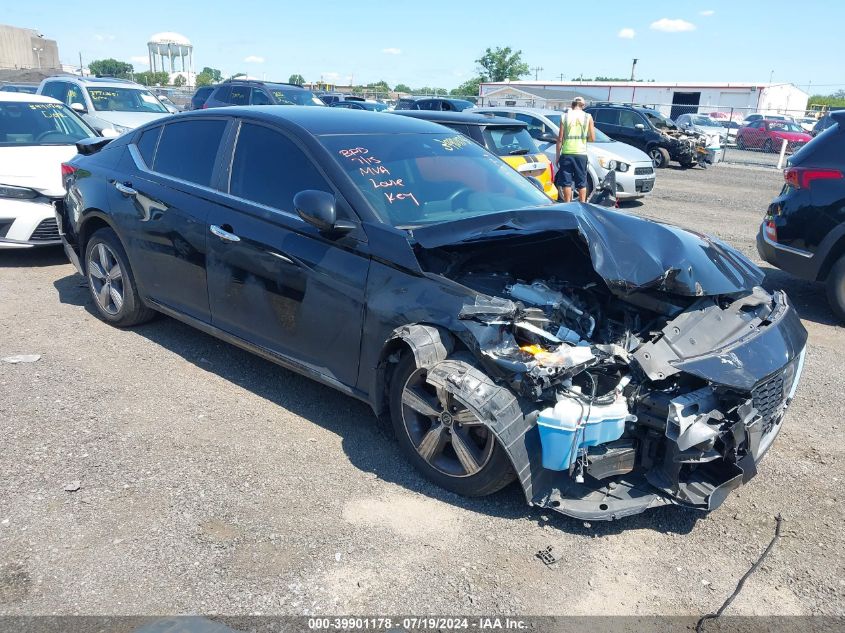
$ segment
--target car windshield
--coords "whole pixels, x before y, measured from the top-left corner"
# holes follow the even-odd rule
[[[154,113],[167,113],[167,109],[162,104],[153,94],[143,89],[123,87],[105,87],[101,88],[87,88],[87,92],[96,111],[138,112]]]
[[[655,129],[668,129],[673,130],[677,128],[673,121],[666,117],[656,112],[646,110],[642,110],[641,113],[645,116]]]
[[[85,138],[97,136],[92,130],[86,127],[74,113],[63,104],[54,103],[0,102],[0,146],[30,145],[71,145]]]
[[[527,207],[551,205],[552,201],[506,163],[461,134],[445,131],[441,134],[404,133],[395,134],[329,135],[320,137],[321,142],[333,155],[382,220],[398,228],[407,228]]]
[[[690,118],[694,125],[705,127],[715,127],[719,126],[719,123],[707,117],[703,116],[695,116]]]
[[[271,88],[271,92],[278,105],[284,105],[325,106],[324,102],[319,99],[310,91],[301,89],[289,89]]]
[[[799,125],[792,122],[784,121],[772,121],[768,123],[769,129],[773,131],[782,132],[803,132],[803,129]]]
[[[538,153],[539,150],[526,128],[520,127],[487,127],[482,130],[482,134],[485,141],[485,146],[494,153],[500,156],[514,156]]]

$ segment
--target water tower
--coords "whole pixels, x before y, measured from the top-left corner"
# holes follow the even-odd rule
[[[194,72],[192,56],[193,47],[189,39],[179,33],[169,32],[162,32],[151,36],[148,42],[148,49],[150,70],[154,72],[167,72],[172,75],[178,73],[186,77],[188,85],[192,85],[194,81]]]

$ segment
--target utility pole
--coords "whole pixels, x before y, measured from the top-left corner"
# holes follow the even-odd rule
[[[564,74],[565,73],[560,73],[559,78],[560,82],[563,82]]]
[[[541,67],[538,66],[531,69],[531,70],[535,72],[535,81],[539,80],[538,79],[538,76],[540,71],[545,70]]]
[[[83,65],[81,51],[79,53],[79,74],[80,76],[84,76],[83,69]]]
[[[635,79],[635,70],[638,60],[637,58],[633,58],[632,66],[631,71],[630,81],[634,81]]]

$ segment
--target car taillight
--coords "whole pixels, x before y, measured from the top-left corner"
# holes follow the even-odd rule
[[[71,175],[77,171],[77,168],[71,165],[66,163],[61,163],[61,174],[63,178]]]
[[[794,167],[784,170],[784,176],[786,183],[790,185],[793,189],[809,188],[812,181],[819,180],[842,179],[843,175],[842,171],[835,169],[825,169]]]
[[[765,223],[764,231],[767,238],[774,242],[777,242],[777,231],[776,226],[773,219],[768,219]]]

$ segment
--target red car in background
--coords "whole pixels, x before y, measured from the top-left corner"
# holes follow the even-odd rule
[[[736,141],[738,149],[761,149],[767,152],[779,152],[784,139],[788,142],[787,151],[791,153],[799,149],[813,138],[795,122],[771,119],[761,119],[741,128],[737,132]]]

